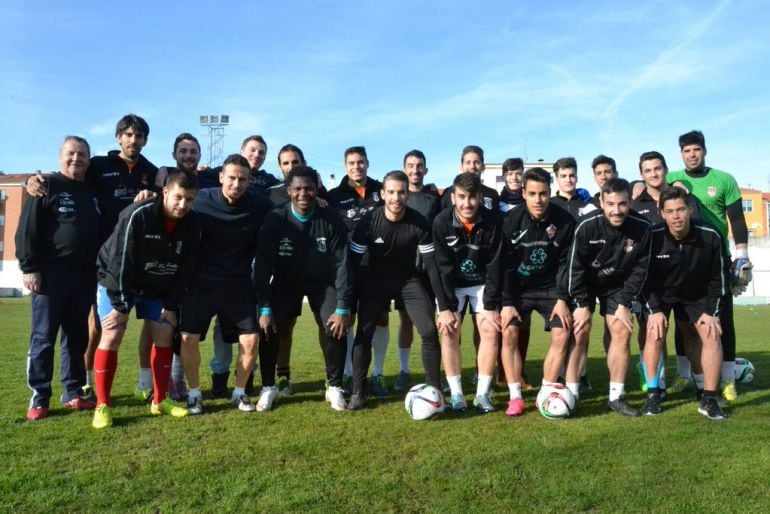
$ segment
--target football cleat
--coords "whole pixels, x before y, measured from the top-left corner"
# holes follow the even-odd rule
[[[92,427],[96,429],[101,429],[111,427],[113,423],[112,415],[112,411],[111,407],[105,404],[101,404],[96,407],[94,414],[94,417],[92,423]]]
[[[488,394],[484,394],[482,395],[476,395],[473,402],[474,406],[482,413],[489,413],[494,411],[495,409],[491,402],[490,398]]]
[[[48,416],[48,407],[35,407],[31,408],[27,411],[26,418],[29,421],[36,421],[44,419]]]
[[[451,407],[454,412],[461,413],[467,411],[467,404],[465,399],[462,394],[455,394],[451,396],[450,403]]]
[[[256,412],[266,412],[272,410],[272,406],[275,399],[278,393],[277,387],[273,386],[267,386],[262,388],[256,407]]]
[[[732,402],[736,401],[738,397],[738,393],[734,382],[728,381],[722,382],[722,395],[727,402]]]
[[[364,393],[353,393],[349,402],[348,401],[347,410],[353,411],[365,409],[366,405],[366,399]]]
[[[514,417],[519,416],[523,414],[525,409],[525,404],[522,398],[514,398],[509,401],[506,413],[507,416]]]
[[[166,398],[158,404],[152,403],[150,411],[154,415],[169,415],[176,418],[186,417],[189,413],[187,409],[184,407],[177,406],[170,398]]]
[[[342,388],[338,387],[331,386],[326,390],[325,397],[326,401],[330,403],[333,410],[338,411],[345,411],[347,408],[347,404],[345,400]]]
[[[137,401],[144,402],[152,400],[153,398],[154,388],[145,389],[141,389],[137,387],[134,392],[134,397]]]
[[[277,387],[277,397],[287,397],[293,395],[293,388],[291,382],[288,377],[284,376],[280,376],[278,380]]]
[[[640,411],[642,415],[654,416],[659,414],[662,412],[661,405],[662,398],[659,392],[648,392],[645,402],[641,408]]]
[[[394,391],[399,393],[407,391],[411,388],[412,384],[412,378],[410,373],[405,372],[401,371],[398,375],[395,382],[394,387]]]
[[[686,378],[678,375],[674,381],[674,383],[667,389],[673,393],[679,393],[694,387],[694,382],[692,378]]]
[[[388,387],[383,375],[373,375],[371,378],[372,388],[372,392],[373,396],[380,398],[388,397],[390,394]]]
[[[204,411],[202,402],[202,398],[198,397],[188,397],[187,402],[187,408],[189,415],[201,415]]]
[[[701,400],[698,410],[699,413],[713,420],[724,420],[728,417],[721,409],[715,397],[711,396],[704,396]]]
[[[76,397],[69,401],[64,403],[65,407],[70,409],[82,411],[85,410],[92,410],[96,408],[96,403],[90,400],[83,397]]]
[[[624,396],[622,396],[616,400],[608,401],[607,407],[609,411],[613,411],[623,415],[633,417],[637,417],[641,415],[639,411],[628,404]]]

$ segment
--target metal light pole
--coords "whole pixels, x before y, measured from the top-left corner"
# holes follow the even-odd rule
[[[208,166],[213,167],[220,164],[223,158],[224,150],[224,131],[225,126],[229,125],[229,115],[222,114],[220,115],[199,115],[200,125],[208,128],[209,132],[209,140],[208,147],[209,155]]]

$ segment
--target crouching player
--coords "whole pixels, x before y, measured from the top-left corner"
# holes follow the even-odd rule
[[[318,205],[316,200],[318,176],[314,169],[302,165],[292,168],[287,177],[287,191],[291,202],[268,214],[260,231],[254,275],[258,290],[258,302],[260,309],[260,326],[267,332],[275,325],[279,334],[293,329],[294,321],[300,315],[303,296],[307,296],[317,324],[326,336],[322,346],[328,384],[325,398],[337,412],[348,408],[343,395],[342,382],[346,355],[347,335],[352,294],[351,270],[348,264],[348,242],[346,225],[334,209]],[[268,370],[263,362],[262,373],[275,373],[275,366]]]
[[[117,352],[123,338],[131,308],[137,306],[137,317],[149,321],[153,344],[151,353],[154,393],[151,409],[152,414],[169,414],[175,417],[187,416],[187,409],[177,406],[166,397],[173,354],[172,344],[173,330],[177,323],[175,311],[181,300],[185,286],[192,271],[198,247],[200,234],[198,218],[190,212],[198,189],[197,179],[191,172],[183,171],[169,177],[161,196],[131,205],[121,213],[114,231],[102,247],[97,258],[98,272],[97,308],[102,327],[101,339],[95,354],[95,386],[97,397],[97,406],[92,425],[99,429],[112,426],[111,390],[117,367]]]
[[[693,367],[701,398],[698,412],[714,420],[727,419],[716,401],[722,362],[721,329],[719,318],[721,300],[726,293],[725,265],[723,243],[717,231],[690,219],[691,210],[687,202],[687,192],[678,188],[670,188],[660,193],[659,206],[664,225],[652,229],[649,274],[642,295],[644,314],[647,319],[646,341],[643,355],[647,386],[647,399],[642,408],[642,414],[655,415],[661,412],[661,390],[659,386],[659,370],[663,362],[663,350],[669,315],[672,310],[683,335]]]
[[[502,271],[505,278],[502,294],[501,322],[503,329],[503,343],[502,356],[511,398],[507,414],[515,417],[525,412],[521,391],[522,357],[519,343],[520,325],[529,323],[532,311],[537,311],[546,320],[546,328],[551,334],[551,344],[544,362],[543,385],[557,383],[559,373],[567,358],[571,333],[572,315],[569,308],[566,280],[567,258],[575,227],[574,218],[567,210],[551,203],[550,173],[541,168],[532,168],[523,174],[523,192],[524,204],[513,208],[503,222],[502,233]],[[566,379],[568,388],[578,399],[582,362],[575,358],[567,368]]]
[[[441,277],[442,287],[435,291],[439,307],[438,325],[441,333],[442,358],[451,394],[451,406],[454,411],[461,412],[467,410],[461,383],[461,367],[460,338],[463,315],[467,304],[479,328],[480,340],[477,358],[478,374],[477,388],[474,404],[481,412],[491,412],[495,410],[490,400],[489,393],[498,353],[498,336],[500,331],[498,286],[500,273],[492,265],[499,262],[498,255],[500,247],[500,227],[497,214],[481,208],[481,182],[478,176],[470,173],[462,173],[455,178],[451,194],[453,208],[443,210],[435,219],[433,225],[434,255]]]

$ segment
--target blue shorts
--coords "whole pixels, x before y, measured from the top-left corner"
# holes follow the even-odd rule
[[[135,297],[133,301],[129,303],[129,308],[136,307],[136,318],[159,322],[161,313],[163,306],[162,300],[158,298],[151,298]],[[98,284],[97,293],[97,310],[100,323],[113,309],[105,287]]]

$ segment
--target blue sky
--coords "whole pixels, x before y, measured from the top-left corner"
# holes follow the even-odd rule
[[[488,163],[514,156],[551,161],[570,154],[578,159],[581,185],[593,190],[589,161],[600,152],[616,157],[621,175],[636,179],[638,154],[653,149],[663,152],[673,170],[681,166],[676,136],[694,128],[704,130],[709,153],[706,163],[733,173],[741,185],[769,190],[770,112],[770,6],[767,1],[697,1],[457,2],[443,1],[275,2],[27,1],[3,0],[0,33],[0,169],[7,173],[57,169],[57,147],[65,133],[86,136],[97,155],[115,147],[114,124],[123,114],[134,112],[147,118],[152,130],[144,153],[158,165],[171,164],[172,141],[179,132],[190,131],[204,141],[207,132],[198,124],[198,114],[230,114],[225,141],[226,153],[236,152],[243,137],[258,132],[269,141],[266,169],[275,172],[277,148],[288,142],[302,147],[310,164],[325,174],[341,174],[344,148],[361,144],[367,146],[373,177],[401,167],[402,155],[414,147],[427,153],[430,181],[447,184],[458,170],[461,148],[470,143],[484,147]]]

